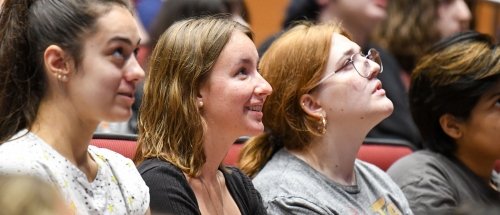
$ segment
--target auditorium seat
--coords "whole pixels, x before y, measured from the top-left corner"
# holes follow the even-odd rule
[[[415,150],[412,145],[412,144],[404,140],[393,139],[379,138],[366,138],[361,147],[358,153],[358,157],[359,159],[373,164],[385,171],[397,160],[402,157],[406,155],[410,154]]]
[[[137,147],[137,135],[129,134],[125,134],[103,133],[95,133],[92,140],[90,144],[98,147],[103,148],[109,149],[118,153],[126,157],[131,159],[134,157]]]

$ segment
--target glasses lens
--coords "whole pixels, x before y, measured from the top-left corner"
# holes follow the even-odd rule
[[[374,62],[378,64],[381,68],[382,70],[382,64],[379,52],[378,51],[374,49],[370,49],[368,52],[368,54],[366,58],[373,61]]]
[[[371,60],[373,62],[377,63],[380,67],[380,72],[378,73],[381,73],[383,68],[379,52],[374,49],[370,49],[367,54],[366,56],[361,53],[353,55],[353,59],[352,59],[354,66],[355,70],[357,71],[360,76],[367,78],[371,75],[372,70],[370,68],[370,62],[367,60]]]

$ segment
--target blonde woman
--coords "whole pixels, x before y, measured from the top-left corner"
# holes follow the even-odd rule
[[[254,188],[249,178],[236,168],[223,166],[222,162],[230,147],[238,137],[246,135],[256,135],[264,131],[262,107],[272,89],[257,70],[258,55],[249,28],[223,17],[208,17],[182,21],[171,26],[161,37],[152,54],[148,76],[146,82],[139,123],[139,148],[135,158],[140,172],[150,189],[151,197],[151,207],[153,211],[169,214],[212,214],[216,215],[231,214],[265,214],[260,195]]]

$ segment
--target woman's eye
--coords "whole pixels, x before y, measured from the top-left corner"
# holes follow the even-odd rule
[[[114,57],[122,58],[124,57],[123,53],[123,49],[122,48],[118,48],[114,50],[112,54]]]
[[[343,66],[347,66],[353,61],[351,59],[347,59],[344,64]]]
[[[350,67],[348,66],[351,66],[353,62],[353,60],[349,59],[347,60],[346,60],[341,69],[349,69]]]
[[[139,48],[135,48],[137,49],[134,49],[134,56],[138,57],[137,56],[139,51]]]
[[[240,68],[242,69],[239,69],[237,74],[240,75],[247,75],[248,74],[246,69],[244,68]]]

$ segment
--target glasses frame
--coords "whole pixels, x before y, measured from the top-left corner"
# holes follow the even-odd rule
[[[357,74],[362,77],[368,79],[372,76],[374,72],[369,73],[367,76],[363,76],[356,67],[354,61],[354,59],[355,55],[359,55],[366,60],[370,60],[370,61],[374,62],[380,66],[380,71],[378,72],[379,74],[383,72],[383,67],[380,55],[380,52],[373,48],[370,48],[365,56],[362,52],[359,52],[354,54],[349,57],[349,61],[339,68],[333,72],[329,74],[320,80],[317,85],[319,85],[325,81],[339,71],[340,71],[350,64],[352,64],[353,67]]]

